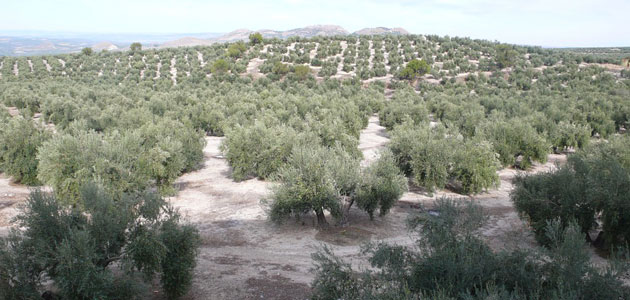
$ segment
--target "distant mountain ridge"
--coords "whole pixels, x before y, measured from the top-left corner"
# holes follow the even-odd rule
[[[394,28],[380,27],[376,27],[374,28],[365,28],[354,32],[353,34],[358,35],[383,35],[387,34],[398,35],[404,35],[409,34],[409,32],[403,28],[398,27]]]
[[[247,40],[250,34],[255,32],[259,32],[266,38],[287,38],[295,36],[305,37],[324,36],[347,35],[351,34],[356,35],[378,35],[391,34],[400,35],[409,34],[409,32],[403,28],[398,27],[396,28],[378,27],[370,28],[365,28],[351,33],[342,27],[337,25],[314,25],[301,28],[298,28],[285,31],[280,31],[265,29],[255,31],[246,29],[240,29],[236,30],[214,39],[217,42],[232,42],[240,40]]]
[[[14,33],[10,36],[3,36],[0,32],[0,55],[17,56],[69,53],[79,52],[83,47],[91,47],[96,51],[106,50],[110,51],[125,50],[131,42],[136,41],[141,42],[146,49],[153,48],[207,46],[219,42],[247,41],[251,33],[258,32],[266,38],[275,38],[284,39],[296,36],[308,38],[318,36],[355,35],[379,35],[390,34],[399,35],[410,34],[407,30],[400,28],[391,28],[383,27],[365,28],[351,33],[339,25],[313,25],[284,31],[267,29],[254,30],[244,29],[238,29],[228,33],[155,34],[84,34],[44,32],[38,33],[27,32],[21,33]]]

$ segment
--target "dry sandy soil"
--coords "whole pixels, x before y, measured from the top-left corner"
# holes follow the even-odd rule
[[[206,137],[207,144],[204,150],[205,163],[199,170],[183,175],[177,182],[178,194],[169,200],[200,230],[202,241],[192,289],[185,299],[307,299],[310,292],[309,284],[313,278],[311,254],[324,244],[331,246],[337,254],[357,265],[365,264],[357,255],[360,245],[371,240],[379,240],[404,245],[413,244],[413,234],[406,230],[405,223],[410,215],[416,213],[421,206],[430,207],[435,198],[443,196],[464,197],[448,191],[442,191],[429,195],[413,185],[387,216],[370,221],[366,214],[353,209],[349,218],[350,224],[344,227],[334,227],[325,231],[318,231],[314,226],[314,218],[306,217],[300,220],[291,220],[282,225],[274,225],[267,221],[264,207],[261,203],[272,183],[254,179],[238,182],[231,180],[231,170],[219,150],[222,137]],[[517,216],[509,199],[509,193],[512,188],[511,181],[518,172],[512,169],[499,170],[501,181],[500,188],[471,197],[484,207],[491,219],[479,232],[493,249],[535,246],[534,239],[527,227]],[[17,211],[16,207],[28,196],[28,189],[23,186],[12,184],[7,177],[0,175],[0,235],[6,234]],[[363,166],[367,165],[378,157],[378,152],[389,140],[384,128],[378,124],[378,118],[374,115],[360,137],[360,148],[364,154]],[[565,155],[550,155],[548,164],[536,164],[530,172],[541,172],[553,169],[556,163],[565,162]],[[153,298],[162,299],[157,292]]]

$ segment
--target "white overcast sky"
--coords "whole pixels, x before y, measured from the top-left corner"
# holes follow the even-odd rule
[[[261,1],[245,0],[204,1],[200,0],[106,0],[96,1],[74,0],[7,0],[2,4],[3,12],[0,21],[0,31],[35,30],[106,33],[179,33],[228,32],[239,28],[284,30],[316,24],[337,24],[351,32],[366,27],[403,27],[412,33],[463,36],[521,44],[564,47],[573,46],[630,46],[630,0],[595,0],[591,1],[575,0],[529,0],[525,1],[507,0],[421,0],[417,1],[399,0],[322,0],[318,1],[292,0]]]

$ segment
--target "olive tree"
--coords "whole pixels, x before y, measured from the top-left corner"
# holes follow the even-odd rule
[[[537,240],[546,246],[551,242],[544,233],[544,227],[547,222],[558,219],[563,227],[572,222],[577,222],[581,231],[591,242],[597,246],[613,250],[626,244],[630,239],[630,216],[627,212],[630,201],[630,137],[616,137],[606,143],[594,144],[570,156],[567,164],[552,172],[519,177],[515,182],[515,187],[510,196],[516,208],[530,223],[536,234]],[[588,233],[592,230],[598,230],[599,234],[593,241]],[[601,229],[596,225],[601,222]]]
[[[359,208],[366,211],[372,219],[377,208],[380,216],[384,216],[401,197],[403,193],[407,191],[407,179],[401,172],[396,163],[395,157],[388,148],[380,152],[379,158],[365,169],[361,175],[361,181],[356,192],[356,203]]]
[[[623,277],[628,268],[627,264],[617,260],[608,268],[600,268],[591,263],[590,256],[578,227],[574,225],[563,227],[557,222],[549,222],[545,228],[545,232],[552,242],[549,249],[527,249],[494,251],[475,233],[487,220],[480,207],[469,202],[451,199],[439,199],[432,206],[432,211],[422,210],[411,219],[410,226],[417,235],[417,242],[412,246],[392,245],[384,242],[370,243],[362,247],[361,257],[369,262],[370,268],[355,270],[352,264],[335,255],[329,247],[323,247],[312,255],[315,262],[315,277],[312,283],[313,299],[454,299],[462,298],[483,299],[624,299],[630,296],[630,289],[623,282]]]
[[[211,66],[211,70],[212,74],[223,74],[229,71],[229,65],[227,61],[223,59],[217,59],[217,60],[213,62]]]
[[[263,37],[261,33],[257,32],[250,34],[249,37],[250,42],[252,45],[261,44],[263,41]]]
[[[406,179],[395,164],[394,156],[388,151],[384,151],[379,159],[370,166],[364,170],[360,170],[358,159],[345,151],[341,146],[337,145],[331,148],[320,146],[305,145],[294,148],[288,162],[278,173],[279,185],[273,187],[269,198],[263,201],[269,208],[268,212],[272,221],[281,222],[292,215],[297,217],[314,211],[319,226],[324,227],[328,225],[325,214],[327,210],[332,217],[341,222],[347,222],[347,215],[354,203],[372,218],[378,208],[380,216],[384,216],[407,189]]]
[[[138,42],[135,42],[130,45],[130,51],[133,52],[137,52],[142,50],[142,44]]]
[[[420,77],[430,72],[431,68],[429,64],[423,59],[419,60],[414,58],[413,60],[409,61],[405,67],[405,68],[401,70],[399,77],[402,79],[414,80],[418,77]]]
[[[331,149],[320,146],[303,146],[294,148],[286,166],[282,167],[278,173],[280,184],[272,188],[271,196],[266,201],[269,206],[269,214],[272,221],[281,222],[289,216],[299,216],[307,213],[314,212],[317,218],[318,225],[324,227],[328,225],[325,214],[327,210],[335,219],[340,219],[343,214],[343,208],[340,199],[341,187],[334,176],[333,172],[328,163],[334,155],[340,155],[341,148]]]
[[[151,192],[137,192],[125,194],[121,196],[109,194],[97,184],[89,183],[81,187],[80,206],[68,206],[61,204],[66,202],[51,194],[37,190],[33,191],[26,202],[23,210],[17,218],[21,229],[14,229],[9,236],[0,240],[0,295],[3,299],[30,298],[49,288],[44,294],[48,297],[59,297],[63,299],[140,299],[146,292],[146,284],[157,276],[161,279],[163,291],[170,300],[185,295],[190,286],[199,240],[197,230],[190,225],[183,224],[179,215],[164,199]]]
[[[93,52],[92,48],[86,47],[81,50],[81,53],[86,56],[89,56],[93,54]]]
[[[38,172],[38,162],[37,154],[41,145],[51,137],[51,133],[49,132],[40,125],[36,124],[34,120],[18,117],[8,119],[0,124],[0,170],[13,177],[13,180],[29,185],[36,185],[40,183],[37,178]]]

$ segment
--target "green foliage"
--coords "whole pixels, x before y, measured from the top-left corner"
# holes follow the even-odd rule
[[[454,157],[455,163],[451,172],[452,176],[458,180],[462,186],[460,191],[465,194],[475,194],[489,188],[495,188],[499,186],[500,181],[496,172],[500,166],[497,160],[490,144],[486,142],[472,140],[468,140],[461,144],[458,148]]]
[[[198,165],[203,158],[203,148],[205,144],[201,133],[193,130],[176,121],[164,119],[156,123],[148,123],[135,130],[122,133],[114,132],[103,134],[76,128],[66,133],[60,134],[44,143],[41,147],[37,157],[39,161],[38,170],[38,179],[54,188],[56,193],[64,200],[78,199],[80,186],[91,180],[99,180],[111,193],[122,193],[140,190],[155,184],[163,194],[171,194],[173,190],[172,185],[175,179],[185,170],[191,170]]]
[[[297,79],[301,81],[308,79],[311,75],[311,70],[309,66],[305,65],[299,65],[294,67],[294,73]]]
[[[130,45],[130,51],[133,52],[137,52],[142,50],[142,44],[138,42],[135,42]]]
[[[418,77],[420,77],[430,72],[431,68],[429,64],[423,59],[419,60],[417,59],[413,59],[407,63],[404,69],[402,69],[399,76],[401,79],[414,80]]]
[[[81,53],[84,55],[89,56],[93,54],[93,52],[92,48],[86,47],[81,50]]]
[[[598,229],[597,221],[602,224],[600,236],[592,242],[596,245],[611,249],[625,245],[630,239],[630,217],[627,213],[630,199],[630,138],[626,137],[617,137],[606,143],[595,144],[569,157],[567,164],[550,173],[526,176],[517,179],[515,189],[510,196],[517,210],[526,216],[536,233],[537,239],[546,246],[550,243],[548,237],[544,235],[543,228],[547,222],[558,219],[564,227],[571,221],[575,221],[580,227],[580,231],[585,234],[594,229]]]
[[[154,275],[160,275],[166,293],[172,300],[184,295],[190,284],[191,273],[195,265],[195,257],[199,238],[196,230],[188,225],[180,225],[177,213],[159,196],[146,191],[119,196],[110,194],[97,185],[90,183],[81,188],[82,208],[66,206],[59,203],[69,202],[38,190],[32,192],[22,213],[18,216],[19,224],[23,230],[16,230],[0,243],[0,259],[9,264],[0,264],[0,286],[5,287],[0,294],[9,299],[36,294],[46,280],[50,279],[54,290],[64,299],[139,299],[144,292],[143,283],[138,275],[143,272],[148,283]],[[123,273],[113,271],[115,261],[120,263],[115,266],[122,268]]]
[[[40,146],[51,137],[51,134],[41,126],[36,124],[34,120],[18,117],[13,118],[8,118],[0,124],[0,170],[13,177],[13,180],[28,185],[36,185],[40,183],[37,178],[38,172],[38,164],[37,153]]]
[[[244,127],[238,127],[232,130],[228,131],[226,139],[221,143],[221,149],[233,170],[232,177],[238,181],[247,179],[251,176],[256,176],[264,179],[272,175],[285,164],[299,138],[297,132],[291,128],[285,126],[273,127],[267,127],[259,121],[252,126]]]
[[[279,61],[276,61],[272,69],[272,73],[276,74],[277,75],[282,76],[286,75],[289,71],[289,67],[285,64]]]
[[[386,149],[380,153],[379,159],[368,166],[361,176],[361,182],[356,193],[356,201],[359,208],[366,211],[372,219],[375,211],[379,209],[380,216],[384,216],[407,189],[407,179],[400,171],[396,163],[394,156],[390,150]]]
[[[232,58],[240,58],[247,50],[247,49],[246,45],[242,42],[238,42],[230,44],[227,50],[227,55]]]
[[[229,69],[229,65],[227,61],[223,59],[217,59],[212,65],[211,70],[212,74],[222,74],[226,73]]]
[[[346,215],[354,203],[362,210],[366,211],[371,219],[378,208],[381,217],[386,215],[394,204],[407,189],[406,179],[395,164],[394,156],[388,151],[382,152],[381,157],[365,170],[360,171],[358,159],[347,152],[339,144],[331,148],[309,144],[300,144],[294,148],[286,165],[279,170],[277,178],[281,183],[272,188],[271,195],[263,201],[267,206],[270,219],[275,222],[281,222],[291,216],[299,217],[312,212],[317,216],[317,221],[320,226],[328,225],[325,215],[325,211],[329,211],[332,217],[343,222],[347,221]]]
[[[252,45],[261,44],[263,41],[263,37],[261,33],[257,32],[250,34],[249,37],[250,42]]]
[[[161,276],[161,282],[166,294],[169,299],[176,299],[186,294],[192,284],[193,277],[193,273],[196,263],[197,249],[200,243],[200,238],[196,229],[190,225],[179,225],[174,222],[167,222],[163,224],[161,235],[159,240],[163,243],[167,250],[161,265],[161,269],[163,273]]]
[[[496,46],[496,58],[497,66],[502,69],[509,67],[514,66],[516,57],[518,53],[513,46],[504,44],[500,44]]]
[[[412,227],[418,231],[417,246],[407,247],[379,243],[366,245],[361,253],[369,259],[371,269],[363,271],[354,271],[350,264],[335,256],[330,249],[324,248],[312,255],[315,262],[315,278],[313,284],[313,299],[525,299],[608,299],[625,298],[630,295],[630,289],[623,284],[621,277],[627,268],[627,264],[618,264],[612,268],[603,270],[590,264],[589,253],[585,248],[578,228],[572,225],[565,228],[553,221],[548,224],[545,231],[553,242],[549,250],[542,249],[493,252],[474,232],[483,224],[485,219],[478,205],[440,198],[435,204],[432,213],[425,212],[411,220]]]
[[[339,198],[342,186],[335,176],[338,172],[330,166],[339,159],[335,157],[344,155],[342,149],[338,147],[332,149],[308,145],[310,146],[299,146],[294,148],[286,166],[282,167],[278,173],[280,184],[272,188],[271,196],[266,201],[269,207],[269,215],[271,220],[275,222],[281,222],[289,216],[299,216],[314,211],[319,225],[324,227],[328,224],[323,211],[328,211],[333,217],[338,219],[342,217],[342,204]]]
[[[423,99],[412,90],[407,89],[405,90],[397,90],[395,95],[390,101],[386,102],[384,108],[379,113],[379,120],[380,124],[390,130],[394,128],[394,126],[407,122],[411,122],[415,124],[427,123],[429,114]]]
[[[399,166],[407,175],[411,175],[416,183],[431,192],[438,188],[443,188],[452,180],[460,184],[462,188],[453,187],[466,194],[479,192],[485,189],[496,187],[499,182],[496,172],[499,164],[489,144],[476,140],[464,140],[453,132],[448,132],[442,127],[431,128],[406,123],[396,127],[392,132],[389,147],[394,155]]]
[[[544,138],[540,136],[532,126],[518,120],[512,121],[495,121],[487,124],[486,134],[488,139],[492,143],[495,152],[499,154],[499,159],[504,166],[515,166],[524,169],[528,169],[535,160],[542,163],[546,162],[549,150],[549,146]]]
[[[526,216],[536,235],[537,240],[544,245],[548,245],[550,242],[545,234],[546,223],[557,218],[567,225],[571,221],[576,220],[583,231],[589,230],[595,221],[594,216],[595,209],[592,203],[587,199],[584,188],[576,177],[573,171],[568,168],[562,168],[555,172],[515,178],[515,188],[511,193],[511,198],[517,210]]]
[[[565,149],[570,148],[580,149],[585,147],[590,143],[591,130],[588,125],[580,125],[572,123],[563,122],[561,121],[557,126],[554,131],[549,134],[552,142],[553,147],[556,152],[559,152]]]

